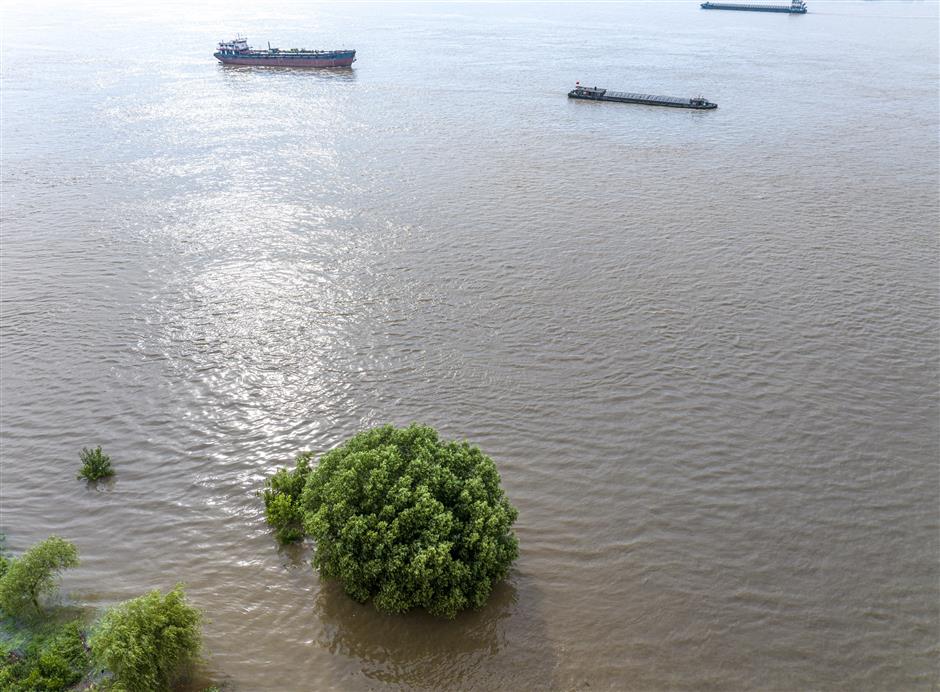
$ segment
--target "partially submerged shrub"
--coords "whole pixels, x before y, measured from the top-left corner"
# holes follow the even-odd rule
[[[12,560],[0,580],[0,609],[10,616],[21,617],[33,611],[37,615],[40,611],[39,599],[42,595],[55,589],[56,581],[60,571],[78,565],[78,554],[75,545],[57,536],[52,536],[32,547],[21,556]]]
[[[5,574],[10,564],[10,560],[6,553],[5,538],[4,534],[0,533],[0,579]]]
[[[88,481],[94,481],[104,478],[111,477],[115,473],[111,465],[110,457],[102,452],[102,448],[99,446],[94,449],[83,448],[80,457],[82,463],[82,467],[78,475],[78,479],[84,479]]]
[[[465,608],[484,605],[495,581],[504,577],[518,553],[517,541],[510,529],[518,514],[503,493],[493,460],[466,442],[442,442],[432,427],[413,425],[403,429],[386,426],[363,432],[323,456],[309,476],[302,497],[306,531],[317,541],[313,562],[324,577],[338,578],[349,595],[362,602],[373,601],[378,610],[400,613],[419,606],[436,615],[452,617]]]
[[[74,621],[30,636],[21,650],[14,649],[9,642],[0,643],[0,689],[10,692],[34,692],[38,690],[67,690],[78,684],[91,669],[91,661],[84,644],[82,622]]]
[[[178,585],[164,596],[157,590],[109,609],[99,622],[89,642],[93,654],[97,663],[112,672],[117,683],[131,692],[153,692],[167,689],[176,677],[197,658],[201,644],[199,611],[187,604],[182,586]]]
[[[303,510],[301,504],[301,496],[310,468],[309,463],[310,453],[298,455],[293,471],[282,467],[270,478],[265,481],[265,487],[261,494],[265,505],[265,516],[267,521],[275,530],[275,535],[280,543],[289,543],[298,541],[304,538],[303,519]]]

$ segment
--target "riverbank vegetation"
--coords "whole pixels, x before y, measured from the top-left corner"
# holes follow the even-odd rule
[[[56,582],[61,570],[78,565],[78,552],[73,544],[58,537],[52,536],[28,549],[20,558],[13,559],[0,551],[0,634],[0,689],[15,692],[31,692],[37,690],[66,690],[79,682],[91,671],[92,665],[84,643],[84,628],[81,621],[60,622],[40,606],[40,598],[52,596],[56,589]]]
[[[170,685],[194,663],[200,650],[200,613],[186,602],[182,586],[178,585],[165,595],[155,591],[111,608],[96,622],[88,625],[85,620],[65,617],[72,609],[50,605],[56,590],[56,582],[61,570],[78,565],[78,550],[68,541],[52,536],[13,559],[0,552],[0,689],[15,692],[55,691],[72,689],[153,692],[170,689]]]
[[[20,622],[15,626],[10,622],[0,623],[0,689],[11,692],[24,692],[68,690],[92,674],[93,664],[85,645],[86,629],[82,620],[73,620],[64,623],[52,622]]]
[[[511,527],[518,514],[505,495],[493,460],[466,442],[443,442],[433,428],[415,424],[406,428],[382,427],[360,433],[322,457],[311,470],[309,453],[299,456],[294,470],[278,469],[263,491],[267,517],[280,541],[308,536],[315,542],[313,564],[323,577],[339,579],[348,595],[361,602],[371,601],[379,611],[399,613],[420,607],[435,615],[453,618],[461,610],[484,605],[495,581],[504,578],[519,549]]]

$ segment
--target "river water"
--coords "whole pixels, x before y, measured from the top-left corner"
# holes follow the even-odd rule
[[[700,11],[695,1],[562,5],[123,4],[18,3],[2,10],[2,464],[0,522],[14,553],[54,532],[77,543],[83,563],[62,582],[67,598],[95,609],[180,580],[205,616],[206,677],[239,690],[414,689],[937,689],[940,685],[940,289],[937,2],[811,2],[807,16]],[[495,459],[519,518],[520,559],[485,609],[449,621],[380,615],[319,580],[302,549],[277,550],[256,495],[266,475],[301,450],[325,451],[366,426],[412,421],[434,424],[446,438],[469,438]],[[352,70],[310,71],[220,67],[211,56],[215,43],[240,31],[256,46],[356,47],[359,59]],[[720,108],[705,112],[571,101],[564,96],[576,80],[620,90],[709,98]],[[75,480],[80,448],[102,444],[119,472],[115,483],[95,489]]]

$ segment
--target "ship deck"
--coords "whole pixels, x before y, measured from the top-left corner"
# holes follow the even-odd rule
[[[782,13],[799,14],[807,14],[806,7],[796,7],[789,5],[781,5],[759,4],[739,3],[705,2],[700,6],[704,9],[734,10],[749,11],[756,11]]]
[[[322,58],[340,55],[346,55],[355,53],[354,49],[344,49],[343,50],[309,51],[273,50],[250,51],[240,55],[245,57],[262,58],[277,57],[298,58],[296,57]]]
[[[691,99],[674,97],[615,91],[607,91],[604,96],[605,98],[618,99],[656,103],[671,103],[677,105],[688,105]]]

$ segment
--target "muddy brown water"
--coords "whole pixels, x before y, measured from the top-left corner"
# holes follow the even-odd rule
[[[940,417],[938,398],[938,4],[813,1],[806,16],[699,11],[695,2],[552,5],[164,5],[29,5],[4,9],[2,79],[2,527],[14,552],[54,532],[77,542],[83,563],[62,582],[66,599],[94,609],[181,580],[205,615],[206,676],[240,690],[414,689],[935,689],[938,684]],[[329,449],[365,426],[415,420],[478,444],[495,459],[519,517],[520,558],[487,607],[447,623],[421,614],[387,617],[350,601],[311,570],[303,550],[277,550],[255,494],[267,473],[302,449]],[[240,30],[256,45],[357,48],[360,58],[351,71],[223,69],[210,56],[216,42]],[[711,99],[719,110],[705,113],[567,100],[575,80],[616,89]],[[118,478],[96,490],[74,480],[80,447],[98,444],[113,456]]]

